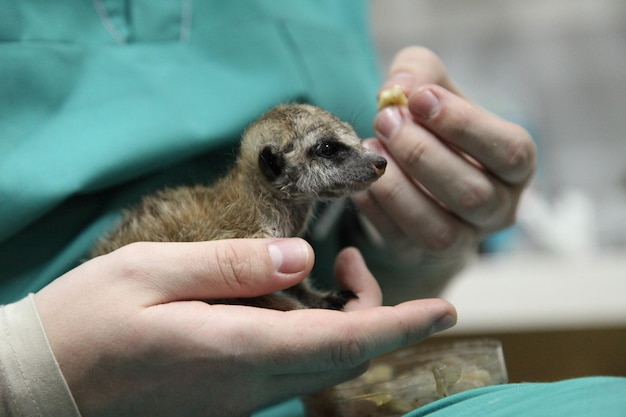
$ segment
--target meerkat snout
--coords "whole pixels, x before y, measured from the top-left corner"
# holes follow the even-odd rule
[[[374,157],[372,162],[376,174],[376,178],[374,180],[378,179],[379,177],[383,175],[386,169],[387,164],[387,160],[383,157],[379,155],[375,154],[373,154]]]
[[[384,173],[387,165],[387,162],[385,158],[381,156],[377,155],[378,158],[374,161],[374,165],[375,167],[381,175]]]

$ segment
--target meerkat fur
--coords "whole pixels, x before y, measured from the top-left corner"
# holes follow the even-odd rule
[[[248,127],[243,134],[239,154],[233,168],[211,186],[201,185],[168,188],[143,198],[138,205],[125,211],[119,224],[96,244],[91,253],[92,257],[103,255],[132,242],[144,241],[183,242],[238,238],[277,238],[301,236],[305,232],[316,201],[343,197],[366,189],[385,172],[386,162],[384,158],[365,149],[351,126],[328,112],[312,105],[300,104],[284,104],[273,108]],[[242,304],[284,310],[304,308],[321,308],[342,309],[347,301],[356,295],[350,291],[323,292],[313,288],[307,280],[280,293],[245,299],[205,300],[211,303]]]

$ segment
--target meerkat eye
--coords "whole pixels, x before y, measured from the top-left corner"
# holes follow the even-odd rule
[[[343,144],[334,140],[324,140],[317,144],[315,148],[315,154],[320,157],[329,159],[334,157],[341,151],[346,149],[346,146]]]

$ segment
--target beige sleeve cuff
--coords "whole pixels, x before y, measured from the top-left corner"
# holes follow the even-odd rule
[[[0,307],[0,417],[22,417],[49,416],[80,417],[80,414],[49,345],[35,305],[32,294],[18,302]]]

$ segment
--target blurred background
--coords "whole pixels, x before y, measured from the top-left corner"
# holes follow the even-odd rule
[[[502,340],[512,380],[551,380],[594,374],[626,375],[626,190],[626,0],[373,0],[373,28],[384,72],[398,49],[411,44],[429,47],[442,58],[452,77],[470,97],[491,111],[525,126],[536,140],[540,152],[538,173],[520,208],[518,225],[486,242],[485,254],[455,280],[443,296],[453,301],[459,312],[459,323],[447,337],[493,336]]]

